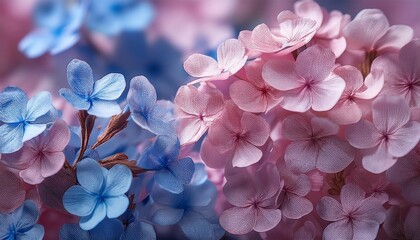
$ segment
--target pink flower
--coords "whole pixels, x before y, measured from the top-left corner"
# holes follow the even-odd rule
[[[26,142],[20,150],[11,154],[3,154],[2,157],[3,162],[9,167],[20,170],[19,175],[25,182],[35,185],[41,183],[44,179],[57,173],[62,167],[65,161],[65,157],[63,151],[70,139],[70,132],[65,122],[61,120],[57,120],[51,128],[32,140]]]
[[[345,85],[345,81],[339,76],[332,73],[334,68],[335,56],[332,51],[318,46],[312,46],[304,51],[297,57],[296,62],[283,58],[269,60],[264,66],[262,74],[264,79],[268,84],[277,89],[283,91],[283,97],[281,100],[280,105],[287,110],[297,112],[306,112],[311,108],[315,111],[327,111],[334,107],[343,92]]]
[[[348,65],[349,66],[341,66],[336,68],[333,72],[345,80],[346,86],[340,99],[336,105],[328,113],[328,115],[332,120],[341,125],[345,125],[355,123],[359,121],[362,118],[363,112],[361,108],[364,104],[363,99],[371,99],[377,96],[381,90],[384,83],[384,78],[382,73],[379,78],[375,78],[373,74],[369,74],[365,80],[363,80],[363,76],[359,70],[352,66]]]
[[[414,121],[410,121],[410,110],[407,104],[402,97],[396,96],[382,96],[375,99],[372,105],[372,113],[373,123],[362,119],[362,120],[354,124],[348,126],[346,130],[346,137],[351,145],[359,149],[366,149],[362,162],[364,168],[373,173],[380,173],[390,168],[396,162],[397,158],[405,155],[416,146],[420,138],[420,123]]]
[[[270,86],[266,84],[262,77],[262,68],[265,61],[259,60],[254,60],[245,66],[247,80],[238,80],[234,82],[230,85],[229,92],[231,98],[236,105],[240,108],[245,111],[256,113],[265,112],[271,109],[278,103],[278,99],[280,98],[279,91]]]
[[[323,239],[351,239],[355,240],[368,239],[375,239],[378,232],[379,226],[385,219],[385,209],[382,204],[378,199],[371,197],[365,198],[365,192],[354,184],[347,184],[341,189],[340,198],[340,202],[331,197],[325,196],[318,203],[316,208],[319,215],[324,220],[333,222],[326,227],[323,233]]]
[[[284,157],[287,165],[292,171],[307,172],[316,168],[322,172],[331,173],[335,173],[340,171],[347,167],[354,159],[354,150],[347,142],[342,140],[336,136],[339,130],[339,126],[333,122],[325,118],[313,117],[308,121],[303,116],[297,115],[291,115],[283,121],[283,136],[293,142],[287,146]]]
[[[23,184],[20,178],[13,173],[7,170],[2,166],[0,166],[0,193],[1,191],[0,198],[0,213],[9,213],[13,211],[20,206],[21,206],[25,199],[26,192]]]
[[[181,145],[184,145],[198,141],[211,125],[220,115],[223,109],[224,103],[223,94],[216,88],[207,84],[201,84],[198,89],[190,85],[180,87],[174,100],[176,107],[176,115],[179,120],[178,133]]]
[[[280,165],[279,168],[280,174],[280,178],[284,181],[284,185],[279,197],[278,202],[280,206],[279,208],[282,212],[283,216],[290,219],[299,219],[304,216],[308,214],[313,211],[313,206],[311,202],[304,197],[311,191],[311,182],[309,178],[304,174],[296,174],[292,172],[284,165]]]
[[[372,69],[380,69],[384,71],[385,80],[385,84],[383,92],[385,94],[399,95],[404,97],[410,107],[420,107],[420,39],[412,41],[400,49],[399,56],[395,55],[386,55],[378,57],[372,64]]]
[[[357,50],[367,52],[375,51],[381,54],[388,52],[396,52],[413,38],[413,31],[411,27],[404,25],[396,25],[390,26],[386,17],[380,9],[365,9],[360,11],[352,21],[344,27],[343,34],[347,41],[347,50]]]
[[[276,167],[270,164],[258,170],[252,175],[244,169],[235,175],[228,177],[226,185],[224,187],[223,192],[227,199],[234,207],[225,210],[221,215],[219,220],[222,227],[227,231],[234,234],[245,234],[254,230],[258,232],[265,232],[275,227],[281,221],[281,211],[277,208],[276,199],[282,188],[283,184],[280,180]]]
[[[387,171],[386,175],[389,181],[395,183],[399,186],[401,191],[401,195],[408,201],[416,204],[420,204],[420,191],[419,187],[420,181],[420,171],[419,173],[420,165],[420,156],[415,152],[417,151],[412,151],[407,155],[399,159],[397,163]]]
[[[222,80],[227,79],[230,75],[234,74],[242,68],[247,60],[247,56],[245,54],[245,47],[236,39],[229,39],[224,42],[220,44],[217,50],[217,61],[214,59],[208,56],[200,54],[194,54],[189,57],[184,63],[184,68],[187,73],[194,77],[196,77],[200,79],[198,79],[189,83],[192,84],[203,81]]]
[[[232,101],[227,101],[225,104],[225,108],[220,118],[216,120],[210,128],[207,138],[207,143],[203,143],[201,151],[201,157],[209,166],[224,167],[224,163],[232,160],[233,167],[246,167],[259,161],[264,153],[257,147],[263,146],[269,137],[270,132],[270,128],[267,122],[261,117],[248,112],[244,112],[238,108],[236,106]],[[209,153],[214,156],[219,155],[221,158],[217,164],[213,162],[213,157],[207,158],[208,154]]]

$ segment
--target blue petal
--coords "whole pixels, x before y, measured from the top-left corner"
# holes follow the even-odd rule
[[[95,82],[94,87],[94,89],[91,95],[91,98],[94,98],[104,100],[115,100],[121,96],[121,95],[125,89],[126,83],[123,75],[122,74],[114,73],[110,73]]]
[[[205,169],[205,165],[202,163],[195,163],[195,168],[193,176],[190,183],[192,185],[200,185],[204,183],[208,178],[208,177],[207,173]]]
[[[81,60],[77,59],[73,59],[67,66],[67,79],[73,91],[78,95],[86,97],[90,96],[93,90],[94,81],[91,67],[85,62]]]
[[[28,122],[31,124],[46,124],[55,122],[58,116],[58,112],[51,104],[51,109],[45,114],[37,118],[36,120]]]
[[[189,158],[184,158],[179,160],[171,161],[168,166],[168,168],[172,174],[184,184],[189,184],[191,180],[194,173],[195,168],[194,163],[191,158],[187,157]]]
[[[105,239],[114,240],[120,239],[120,237],[124,230],[124,227],[121,221],[117,219],[105,219],[94,228],[94,229],[90,230],[91,237],[92,239],[103,240]]]
[[[138,165],[143,168],[153,170],[158,170],[163,168],[167,166],[168,162],[177,158],[179,154],[180,145],[179,140],[173,137],[165,136],[158,136],[155,142],[145,150],[138,161]]]
[[[16,87],[6,87],[0,94],[0,122],[9,123],[14,123],[22,121],[22,119],[26,111],[26,107],[28,100],[26,93],[20,89]]]
[[[45,232],[43,225],[37,224],[32,227],[33,228],[27,229],[24,232],[20,231],[18,236],[16,236],[16,239],[19,240],[42,240],[44,236]]]
[[[156,234],[154,229],[152,225],[144,222],[136,221],[134,222],[129,224],[123,234],[120,240],[136,240],[140,239],[155,240],[156,238]]]
[[[48,31],[44,30],[35,30],[27,35],[20,41],[18,46],[19,50],[23,53],[29,58],[36,58],[42,55],[47,52],[52,45],[54,40],[54,38],[52,34]]]
[[[92,103],[91,107],[88,111],[89,114],[97,116],[97,117],[108,118],[118,114],[121,113],[121,109],[119,104],[118,103],[114,101],[102,100],[93,100]]]
[[[49,92],[44,91],[37,94],[29,100],[27,104],[27,108],[26,121],[33,121],[49,112],[53,106],[51,100],[51,96]]]
[[[91,107],[91,103],[88,99],[78,95],[69,89],[63,88],[59,90],[59,94],[70,103],[78,110],[87,110]]]
[[[102,168],[97,161],[90,158],[86,158],[81,161],[77,164],[77,179],[79,183],[83,188],[92,193],[100,193],[105,182],[104,176],[102,172]]]
[[[25,142],[37,136],[43,132],[44,132],[46,128],[46,124],[25,124],[24,127],[24,134],[22,140],[22,142]]]
[[[57,25],[60,25],[63,20],[63,16],[66,14],[65,11],[65,5],[63,1],[44,0],[37,2],[33,14],[36,25],[44,29],[53,29],[57,28]]]
[[[101,221],[105,219],[106,213],[106,206],[104,202],[98,202],[94,210],[91,215],[81,217],[79,224],[82,229],[85,230],[90,230],[97,226]]]
[[[173,175],[173,173],[169,170],[165,168],[160,170],[156,172],[154,177],[156,182],[157,183],[163,188],[173,193],[181,193],[184,189],[183,182],[179,179]]]
[[[77,33],[69,33],[61,35],[58,39],[56,39],[54,44],[52,48],[50,50],[51,55],[55,55],[68,49],[75,45],[79,40],[80,39],[80,35]]]
[[[20,149],[23,145],[22,141],[24,133],[24,124],[4,124],[0,126],[0,153],[11,153],[16,151]]]
[[[174,208],[183,208],[188,205],[188,202],[186,202],[184,196],[184,192],[180,194],[175,194],[168,191],[158,186],[155,186],[151,192],[151,195],[154,201],[160,204],[173,207]]]
[[[152,222],[153,222],[160,225],[165,226],[176,224],[178,222],[182,219],[184,213],[184,209],[179,209],[167,207],[162,207],[156,211],[152,217]]]
[[[213,240],[218,240],[223,236],[225,232],[217,222],[211,222],[203,216],[197,213],[192,211],[188,211],[179,223],[182,230],[188,239],[195,240],[200,240],[204,239]]]
[[[153,108],[157,100],[156,90],[146,77],[142,76],[137,76],[132,79],[130,83],[130,88],[128,92],[127,99],[128,104],[130,108],[131,112],[137,114],[137,113],[141,114],[143,112],[147,112]]]
[[[188,205],[196,207],[201,207],[208,206],[217,196],[217,190],[213,182],[209,181],[206,181],[206,182],[200,185],[188,185],[185,187],[184,194],[187,195],[187,198],[189,201]]]
[[[38,220],[39,215],[39,211],[36,205],[30,200],[26,200],[23,205],[14,211],[12,215],[15,225],[15,229],[19,231],[19,230],[23,230],[32,227]]]
[[[156,134],[161,135],[169,135],[176,136],[175,126],[174,125],[173,109],[173,105],[170,101],[162,100],[158,100],[156,104],[152,111],[149,112],[149,115],[147,120],[148,124],[148,130]]]
[[[141,30],[145,28],[149,25],[152,20],[154,16],[154,9],[152,5],[148,2],[141,2],[132,8],[127,10],[121,17],[121,21],[124,25],[125,29],[130,30]]]
[[[74,239],[81,240],[90,240],[90,236],[88,231],[84,231],[83,228],[82,230],[78,224],[64,224],[61,228],[60,230],[59,237],[60,240],[76,240]]]
[[[82,186],[76,185],[68,189],[63,196],[63,205],[66,210],[71,213],[77,216],[87,216],[91,214],[95,207],[97,202],[97,196],[87,192]]]
[[[113,166],[108,172],[105,184],[104,196],[117,196],[125,194],[129,189],[131,185],[132,179],[133,179],[131,170],[127,167],[123,165],[118,164],[118,165]]]
[[[127,209],[129,205],[129,201],[127,196],[125,195],[119,195],[121,196],[103,198],[106,205],[106,213],[109,219],[110,218],[116,218],[122,215]]]

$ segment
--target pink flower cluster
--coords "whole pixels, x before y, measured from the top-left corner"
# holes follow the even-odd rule
[[[404,25],[390,25],[385,15],[379,9],[364,9],[353,18],[338,11],[328,12],[312,0],[302,0],[295,3],[294,11],[283,11],[278,14],[276,26],[260,24],[251,31],[242,31],[237,39],[226,40],[217,48],[217,60],[201,54],[194,54],[185,61],[184,68],[195,79],[189,84],[180,88],[175,98],[175,111],[178,121],[178,135],[183,148],[189,151],[197,144],[201,144],[198,156],[211,168],[217,169],[220,187],[220,224],[229,234],[246,235],[254,240],[257,232],[262,239],[379,239],[391,238],[420,239],[420,170],[420,113],[420,40],[413,39],[413,29]]]

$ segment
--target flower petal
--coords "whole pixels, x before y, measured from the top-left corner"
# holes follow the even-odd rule
[[[375,239],[378,233],[379,228],[379,224],[377,222],[373,221],[353,221],[353,239]]]
[[[388,142],[387,141],[388,150],[391,155],[395,157],[401,157],[407,154],[416,146],[420,139],[420,122],[411,121],[406,124],[390,136]]]
[[[115,101],[103,100],[96,100],[92,101],[92,104],[88,112],[90,115],[94,115],[98,117],[107,118],[111,117],[120,113],[121,113],[121,109],[120,105],[116,102]]]
[[[360,120],[360,121],[354,124],[349,125],[346,129],[346,137],[349,143],[354,147],[361,149],[366,149],[371,148],[376,146],[380,143],[380,139],[381,135],[380,136],[379,132],[372,123],[365,120]]]
[[[334,68],[335,59],[335,55],[331,50],[323,48],[317,45],[308,48],[300,54],[298,56],[296,60],[296,73],[300,76],[308,80],[312,80],[316,82],[322,81],[328,77]],[[345,85],[343,84],[343,90]]]
[[[291,219],[299,219],[304,216],[312,212],[313,208],[312,202],[305,198],[292,193],[286,193],[286,195],[280,206],[281,212],[286,218]]]
[[[266,111],[268,106],[267,96],[253,85],[247,81],[239,80],[231,84],[229,88],[229,94],[231,98],[238,106],[240,108],[245,111],[257,113]]]
[[[38,118],[41,117],[46,114],[53,108],[54,108],[51,101],[51,96],[49,92],[44,91],[39,93],[30,99],[27,104],[27,110],[26,121],[34,121]]]
[[[252,178],[248,172],[245,171],[240,173],[227,177],[227,182],[223,188],[223,192],[225,196],[229,203],[233,204],[235,206],[242,207],[246,207],[249,203],[251,199],[255,196],[257,190],[254,185]]]
[[[88,99],[76,94],[71,90],[69,89],[63,88],[59,90],[59,92],[60,96],[64,98],[66,100],[73,105],[73,107],[77,109],[78,110],[87,110],[91,107],[91,103]]]
[[[93,90],[94,82],[92,70],[90,66],[85,62],[81,60],[77,59],[73,59],[67,66],[67,79],[73,91],[78,95],[86,97],[90,95]]]
[[[375,48],[376,48],[378,52],[396,52],[398,51],[411,40],[412,40],[414,31],[411,27],[404,25],[392,25],[394,26],[390,26],[386,33],[375,43]]]
[[[28,99],[25,92],[23,92],[20,88],[14,87],[6,87],[0,94],[0,122],[9,123],[13,123],[20,122],[26,111]]]
[[[346,219],[331,223],[324,229],[323,235],[323,239],[352,239],[353,233],[353,226],[351,222]]]
[[[224,229],[230,233],[235,234],[245,234],[252,231],[256,223],[256,219],[255,210],[251,207],[242,208],[238,207],[234,207],[224,211],[221,215],[219,219],[220,224]]]
[[[286,149],[284,158],[287,165],[291,170],[301,172],[307,172],[315,168],[319,153],[318,149],[314,145],[309,142],[305,141],[297,141],[289,144]]]
[[[241,43],[241,42],[236,39],[228,39],[218,46],[217,51],[217,57],[219,68],[223,71],[227,71],[233,74],[240,70],[244,65],[247,59],[245,55],[245,47]]]
[[[77,216],[87,216],[91,214],[94,210],[97,203],[97,198],[90,193],[89,193],[82,187],[78,185],[75,185],[70,188],[64,193],[63,200],[63,204],[65,209],[72,214],[73,214]]]
[[[383,172],[387,170],[396,163],[397,159],[392,156],[389,152],[387,146],[383,143],[382,143],[378,145],[378,146],[371,149],[366,150],[366,152],[362,160],[363,167],[367,170],[373,173],[379,173]]]
[[[21,181],[16,175],[9,171],[2,170],[0,173],[0,190],[2,194],[0,196],[0,212],[4,213],[8,213],[13,211],[20,206],[21,206],[25,199],[26,192],[23,185]]]
[[[264,64],[262,72],[262,76],[265,82],[276,89],[284,91],[289,90],[295,89],[300,87],[304,84],[304,80],[298,76],[295,72],[295,63],[287,59],[279,58],[281,59],[270,60]]]
[[[391,133],[396,131],[409,121],[410,117],[410,110],[408,105],[405,101],[401,96],[396,96],[382,95],[375,99],[372,105],[372,114],[373,122],[376,128],[387,133]]]
[[[261,158],[263,154],[261,150],[255,146],[248,142],[243,140],[239,140],[236,145],[232,162],[233,167],[246,167],[255,163],[259,161]]]
[[[327,111],[333,108],[340,98],[342,94],[345,87],[345,83],[343,79],[336,75],[331,75],[324,80],[314,85],[311,93],[312,99],[312,109],[315,111]]]
[[[12,153],[20,149],[23,145],[22,141],[24,133],[24,124],[4,124],[0,126],[0,153]]]
[[[90,158],[86,158],[77,164],[77,179],[80,185],[85,189],[90,192],[95,193],[100,193],[102,186],[105,182],[104,176],[102,170],[102,168],[96,160]]]
[[[319,154],[317,159],[316,166],[320,171],[327,173],[336,173],[345,169],[353,160],[355,156],[355,151],[347,142],[342,140],[335,136],[331,136],[329,137],[324,137],[321,142],[319,148]]]
[[[129,189],[131,185],[132,179],[133,179],[131,170],[127,167],[123,165],[118,164],[114,166],[108,171],[105,181],[105,189],[103,193],[104,196],[111,197],[122,195],[126,193]]]
[[[80,227],[84,230],[90,230],[96,227],[101,221],[105,219],[106,215],[106,206],[104,202],[98,202],[98,203],[94,209],[94,211],[88,216],[82,216],[79,223]]]
[[[255,225],[253,229],[257,232],[265,232],[274,228],[274,227],[278,225],[281,219],[282,213],[279,209],[273,209],[259,208],[256,217]]]
[[[316,207],[316,209],[318,213],[321,218],[327,221],[337,221],[341,219],[343,219],[343,214],[344,214],[342,205],[336,200],[331,197],[325,196],[321,198]]]
[[[120,97],[124,90],[126,86],[126,83],[123,75],[118,73],[111,73],[98,80],[94,83],[93,91],[91,94],[91,98],[94,98],[104,100],[115,100]]]
[[[106,213],[108,218],[116,218],[122,215],[127,209],[129,205],[129,200],[127,196],[125,195],[119,195],[121,196],[116,196],[108,197],[104,199],[104,202],[106,206]]]
[[[221,71],[216,60],[208,56],[200,54],[194,54],[190,56],[189,56],[187,60],[184,62],[184,68],[186,72],[190,75],[194,77],[199,77],[197,78],[213,76],[217,75],[221,73]]]

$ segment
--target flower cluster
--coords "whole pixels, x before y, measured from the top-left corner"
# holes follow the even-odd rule
[[[30,96],[18,87],[10,86],[0,91],[0,239],[215,239],[347,239],[351,240],[388,239],[420,239],[420,40],[413,38],[413,28],[403,25],[390,25],[385,15],[379,9],[364,9],[353,18],[338,11],[328,12],[312,0],[300,0],[295,3],[293,11],[280,11],[275,25],[260,24],[252,30],[241,31],[237,39],[228,39],[220,44],[214,57],[195,53],[185,60],[184,69],[194,79],[179,88],[173,101],[159,99],[154,85],[144,76],[136,76],[127,82],[123,74],[111,73],[98,77],[87,62],[75,58],[67,65],[67,80],[69,87],[52,94],[46,91]],[[53,54],[65,50],[80,38],[80,27],[86,22],[87,28],[111,35],[123,30],[141,29],[149,22],[152,12],[147,2],[132,0],[87,1],[83,0],[41,0],[34,15],[37,28],[22,40],[19,47],[29,57],[36,57],[48,52]],[[59,95],[72,109],[56,109],[51,96]]]

